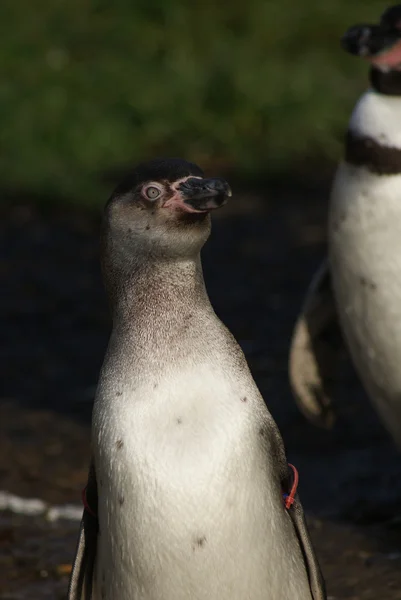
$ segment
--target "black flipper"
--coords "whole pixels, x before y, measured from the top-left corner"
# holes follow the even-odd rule
[[[338,320],[328,261],[325,260],[315,275],[307,291],[303,307],[296,323],[291,343],[289,358],[289,377],[292,390],[298,406],[305,416],[315,424],[324,427],[331,427],[334,423],[335,417],[328,389],[328,382],[338,363],[340,354],[344,349],[344,344]]]
[[[97,510],[98,503],[97,492],[97,484],[94,466],[92,461],[89,470],[88,481],[85,494],[88,507],[84,508],[76,551],[68,591],[67,600],[91,600],[97,544],[98,529]]]

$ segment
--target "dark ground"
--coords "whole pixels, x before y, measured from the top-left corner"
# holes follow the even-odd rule
[[[287,351],[292,328],[307,283],[324,254],[328,183],[313,187],[290,180],[288,188],[271,186],[268,193],[236,194],[230,205],[215,215],[212,237],[204,251],[205,278],[215,310],[241,343],[260,388],[282,432],[290,459],[300,471],[300,490],[331,598],[353,600],[401,600],[401,461],[347,365],[341,373],[337,406],[341,417],[332,431],[321,431],[308,424],[296,409],[287,384]],[[91,406],[109,329],[109,318],[98,267],[98,218],[78,211],[41,211],[16,200],[11,208],[1,208],[1,260],[2,292],[0,299],[1,360],[4,384],[0,404],[0,488],[27,497],[37,497],[53,503],[80,503],[80,490],[85,484],[89,452],[89,430]],[[68,567],[74,552],[78,522],[48,523],[45,519],[19,516],[0,512],[0,598],[4,600],[65,598]]]

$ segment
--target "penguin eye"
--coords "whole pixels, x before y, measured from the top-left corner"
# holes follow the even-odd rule
[[[150,200],[154,200],[158,198],[162,193],[162,190],[154,185],[147,185],[143,190],[143,192],[146,198]]]

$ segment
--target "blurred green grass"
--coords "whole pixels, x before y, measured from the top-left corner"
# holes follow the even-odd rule
[[[367,64],[342,52],[338,39],[350,24],[377,19],[387,5],[375,0],[303,0],[277,0],[273,2],[258,0],[61,0],[2,0],[0,8],[1,35],[0,124],[0,190],[26,190],[34,194],[88,203],[102,201],[110,186],[102,182],[103,174],[153,155],[178,155],[243,176],[287,173],[300,161],[334,161],[340,154],[343,135],[352,106],[367,84]]]

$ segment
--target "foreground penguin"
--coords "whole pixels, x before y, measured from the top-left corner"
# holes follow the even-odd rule
[[[85,507],[68,599],[129,600],[321,600],[327,597],[296,492],[297,472],[288,466],[281,437],[252,378],[241,349],[213,311],[203,281],[200,252],[210,233],[210,211],[223,205],[232,192],[222,179],[205,179],[200,168],[181,159],[159,159],[139,166],[114,192],[105,209],[102,249],[103,276],[113,312],[113,329],[101,374],[94,407],[92,431],[93,459],[84,496]]]
[[[371,64],[371,88],[361,97],[352,114],[347,134],[345,157],[337,172],[332,189],[329,218],[329,260],[320,269],[309,288],[303,311],[296,325],[290,355],[290,377],[295,396],[306,415],[319,424],[330,425],[334,417],[326,387],[326,377],[337,350],[335,346],[337,317],[358,373],[381,418],[397,444],[401,449],[401,4],[387,9],[378,25],[361,25],[350,28],[341,42],[347,51],[367,59]]]

